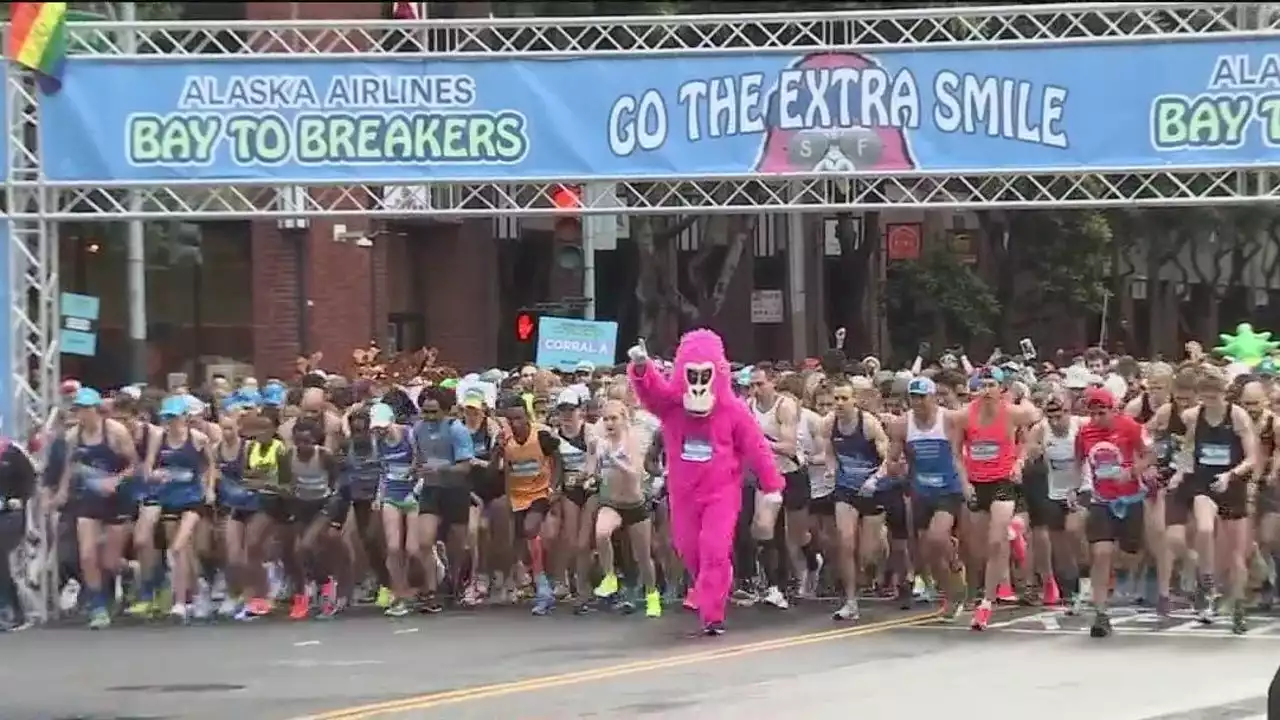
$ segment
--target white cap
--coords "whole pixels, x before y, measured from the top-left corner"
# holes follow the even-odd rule
[[[556,407],[564,406],[579,407],[583,404],[584,399],[581,394],[572,388],[566,388],[558,394],[556,401]]]

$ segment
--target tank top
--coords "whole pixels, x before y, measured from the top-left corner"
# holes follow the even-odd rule
[[[841,420],[838,416],[833,419],[831,442],[836,461],[835,488],[859,490],[881,465],[882,459],[877,447],[865,434],[865,412],[858,411],[857,418],[847,433],[843,427]]]
[[[105,426],[101,429],[102,439],[99,443],[87,445],[83,443],[81,432],[77,427],[75,446],[71,454],[72,472],[77,488],[88,494],[101,497],[112,495],[104,482],[124,469],[124,460],[116,451],[111,448],[106,438]]]
[[[459,478],[465,479],[465,475],[449,472],[449,468],[455,463],[451,423],[456,422],[450,419],[438,422],[420,422],[415,425],[411,434],[414,446],[421,461],[424,485],[429,486],[442,486],[459,484]]]
[[[801,446],[804,457],[807,459],[811,498],[822,498],[832,493],[835,487],[834,478],[828,478],[825,464],[814,463],[818,454],[817,441],[813,429],[823,418],[815,411],[808,408],[802,408],[798,432],[798,440]]]
[[[906,448],[911,470],[912,485],[916,492],[934,495],[960,493],[962,489],[953,454],[953,448],[945,427],[945,413],[939,410],[929,428],[920,428],[914,413],[908,413],[906,420]]]
[[[563,430],[558,430],[557,434],[560,442],[560,450],[562,466],[564,473],[564,483],[566,487],[577,487],[583,484],[584,479],[582,475],[585,466],[587,453],[587,443],[586,426],[584,426],[576,437],[568,437],[563,434]]]
[[[969,406],[965,434],[967,450],[964,457],[970,482],[981,484],[1009,479],[1017,456],[1014,430],[1010,425],[1010,405],[1002,400],[997,406],[995,416],[988,425],[980,425],[980,403],[974,402]]]
[[[1081,485],[1082,479],[1081,469],[1076,456],[1075,442],[1081,421],[1077,416],[1070,416],[1065,434],[1059,435],[1047,421],[1042,421],[1044,425],[1043,441],[1044,445],[1044,459],[1047,470],[1048,497],[1053,500],[1064,500]]]
[[[599,470],[601,481],[599,493],[601,501],[608,504],[633,504],[644,499],[642,489],[637,497],[636,488],[629,486],[630,480],[624,477],[619,465],[620,459],[630,465],[635,465],[636,459],[629,456],[627,450],[615,446],[608,439],[602,438],[599,442]]]
[[[354,440],[348,440],[342,468],[340,481],[349,498],[357,500],[370,500],[375,497],[382,478],[382,463],[377,438],[369,438],[369,444],[363,453],[357,451]]]
[[[280,481],[279,466],[279,456],[284,446],[283,442],[278,439],[274,439],[267,444],[255,439],[249,442],[247,452],[247,468],[258,475],[257,479],[264,487],[261,491],[274,494],[279,492]]]
[[[1210,425],[1204,417],[1204,408],[1197,410],[1194,434],[1194,468],[1193,473],[1197,480],[1205,482],[1214,482],[1216,476],[1237,466],[1244,458],[1243,444],[1233,425],[1232,416],[1232,405],[1228,404],[1223,421],[1218,425]]]
[[[164,476],[158,491],[158,498],[162,506],[182,506],[198,504],[203,500],[202,474],[205,468],[205,457],[202,451],[196,447],[192,433],[188,429],[186,439],[176,447],[171,445],[167,437],[162,436],[158,447],[154,469]]]
[[[531,428],[528,436],[524,442],[519,442],[513,436],[508,442],[503,452],[506,464],[505,476],[508,494],[513,510],[518,511],[527,510],[535,500],[550,497],[550,462],[543,452],[539,439],[539,431],[536,426]]]
[[[771,441],[777,442],[781,436],[781,427],[777,417],[777,408],[784,400],[784,396],[778,395],[770,407],[766,410],[761,410],[757,400],[753,399],[750,404],[754,416],[764,435]],[[800,465],[797,458],[783,454],[775,453],[775,461],[779,472],[784,473],[794,472],[799,469]]]
[[[293,485],[293,494],[296,499],[306,501],[316,501],[325,499],[330,493],[329,474],[325,465],[323,452],[318,446],[314,452],[313,457],[308,460],[302,460],[299,456],[296,448],[291,451],[289,456]]]
[[[412,439],[407,428],[402,428],[400,442],[390,443],[387,437],[377,438],[378,454],[381,460],[382,484],[384,496],[393,497],[403,497],[413,492],[417,483],[412,471],[413,455]]]
[[[247,443],[241,441],[232,457],[228,458],[226,454],[227,444],[221,443],[217,451],[218,473],[217,492],[219,503],[226,507],[237,508],[250,504],[255,497],[254,493],[245,487],[243,480],[243,469]]]

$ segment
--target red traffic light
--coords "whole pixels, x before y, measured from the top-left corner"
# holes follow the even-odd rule
[[[522,312],[517,315],[516,322],[516,337],[521,342],[527,342],[532,339],[536,326],[534,316],[530,313]]]

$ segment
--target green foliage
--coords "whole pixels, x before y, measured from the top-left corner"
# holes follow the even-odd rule
[[[1027,269],[1037,281],[1038,290],[1043,301],[1061,304],[1075,311],[1100,311],[1110,283],[1113,232],[1106,214],[1096,211],[1031,211],[1018,213],[1014,219],[1015,241],[1031,245],[1025,256],[1028,260]]]
[[[971,267],[960,262],[948,250],[925,250],[918,261],[891,262],[889,297],[910,298],[916,303],[914,315],[920,316],[919,299],[927,299],[934,304],[947,328],[956,330],[967,338],[989,333],[1000,313],[1000,304],[991,289]],[[922,332],[916,338],[926,336],[927,332]]]

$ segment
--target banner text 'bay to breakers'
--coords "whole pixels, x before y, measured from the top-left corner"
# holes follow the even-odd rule
[[[437,60],[427,57],[355,60],[334,56],[263,59],[182,59],[71,58],[61,93],[42,99],[41,128],[46,176],[54,182],[279,181],[327,183],[541,179],[666,179],[810,172],[966,172],[1254,166],[1280,163],[1280,39],[1265,39],[894,50],[873,53],[641,55],[602,58]]]

